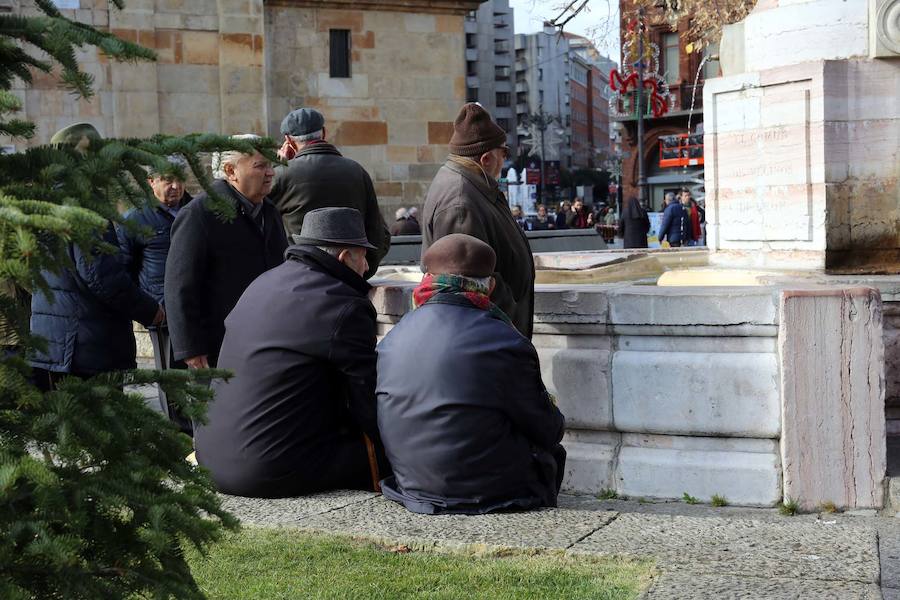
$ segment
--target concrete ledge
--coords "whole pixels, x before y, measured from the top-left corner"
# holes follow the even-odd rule
[[[653,286],[643,287],[633,286],[609,291],[609,305],[610,323],[617,325],[707,325],[723,326],[746,325],[776,325],[778,316],[773,288],[662,288]]]
[[[615,469],[621,437],[619,433],[569,430],[564,437],[563,444],[567,452],[566,466],[562,489],[569,492],[597,494],[604,490],[615,489]]]
[[[781,473],[777,442],[773,440],[723,440],[716,438],[690,438],[674,436],[638,436],[623,434],[616,472],[617,492],[631,497],[680,498],[685,492],[707,503],[715,493],[724,497],[732,504],[770,506],[781,501]]]
[[[775,354],[752,353],[641,352],[617,351],[612,358],[613,394],[613,408],[615,427],[618,431],[689,435],[711,435],[762,438],[777,438],[780,431],[780,402],[778,386],[778,366]]]
[[[538,352],[541,365],[541,374],[545,385],[551,393],[556,396],[560,410],[565,415],[567,427],[607,430],[612,428],[613,416],[609,390],[610,350],[588,349],[566,349],[539,347]]]

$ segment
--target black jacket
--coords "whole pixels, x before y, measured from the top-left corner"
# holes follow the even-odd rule
[[[481,513],[504,508],[528,508],[556,505],[556,466],[549,454],[562,438],[565,418],[551,402],[541,379],[538,357],[534,346],[510,325],[456,296],[444,294],[405,316],[378,345],[378,422],[384,447],[395,475],[381,483],[384,495],[419,513],[455,512]]]
[[[244,214],[236,193],[225,180],[216,180],[212,187],[220,196],[233,202],[237,212],[235,219],[229,222],[209,210],[207,194],[202,194],[180,211],[171,229],[171,245],[165,273],[165,293],[167,316],[175,361],[207,354],[211,366],[215,365],[225,330],[224,320],[249,284],[264,272],[282,263],[287,244],[278,212],[270,202],[264,200],[263,215],[264,230],[260,230],[249,215]]]
[[[623,248],[648,248],[648,243],[647,234],[650,229],[650,222],[647,213],[636,200],[630,200],[626,205],[621,214],[618,230],[619,236],[623,238]]]
[[[376,376],[376,312],[367,295],[370,288],[363,278],[331,256],[314,247],[293,246],[288,249],[285,263],[259,277],[246,291],[229,316],[218,366],[235,372],[231,382],[215,382],[216,399],[210,406],[207,423],[195,431],[195,446],[199,463],[209,469],[220,489],[246,495],[267,495],[268,484],[292,472],[308,473],[311,479],[349,423],[378,440],[374,396]]]
[[[362,214],[365,225],[367,240],[377,248],[367,251],[368,270],[366,274],[367,279],[373,275],[390,247],[390,233],[380,212],[371,178],[364,168],[353,160],[343,157],[333,145],[325,142],[319,142],[303,148],[284,166],[277,168],[272,190],[269,196],[282,215],[287,236],[300,233],[305,215],[312,210],[327,207],[347,207],[356,209]]]
[[[532,336],[533,324],[535,267],[530,245],[524,232],[512,216],[506,199],[495,180],[487,180],[481,170],[475,171],[451,159],[442,166],[429,188],[424,208],[422,256],[435,241],[451,233],[464,233],[480,239],[491,246],[496,254],[494,302],[510,317],[519,331],[528,338]]]
[[[120,259],[126,269],[142,290],[151,296],[160,304],[164,303],[164,281],[166,265],[171,239],[171,229],[175,218],[161,204],[156,204],[125,212],[124,219],[139,228],[153,232],[148,238],[143,231],[131,230],[122,226],[117,226],[117,233],[120,249]],[[181,202],[181,210],[193,199],[186,191]]]
[[[44,272],[53,300],[37,291],[32,298],[31,332],[47,341],[47,353],[37,352],[30,362],[32,366],[56,372],[90,375],[117,370],[131,369],[135,367],[136,349],[132,326],[133,319],[150,326],[158,309],[158,302],[138,288],[129,276],[115,255],[95,251],[87,252],[73,244],[68,244],[68,251],[75,270],[65,269],[58,275]],[[117,241],[114,228],[111,222],[103,236],[103,242],[116,245]]]
[[[679,243],[686,242],[691,239],[691,230],[692,228],[690,215],[677,200],[664,209],[658,237],[659,241],[662,242],[666,239],[671,243]]]

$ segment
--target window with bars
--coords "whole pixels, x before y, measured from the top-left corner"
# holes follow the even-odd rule
[[[347,78],[351,77],[351,67],[350,30],[338,29],[330,29],[330,77],[335,78]]]
[[[511,103],[511,94],[507,92],[497,92],[496,95],[496,107],[509,107]]]

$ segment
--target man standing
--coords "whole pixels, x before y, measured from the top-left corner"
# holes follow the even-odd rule
[[[280,127],[285,141],[279,154],[288,161],[287,166],[278,167],[270,198],[282,215],[287,235],[298,234],[301,230],[305,215],[314,209],[333,206],[354,208],[362,214],[366,227],[367,237],[375,247],[367,253],[368,270],[365,276],[369,278],[374,274],[390,246],[390,233],[380,212],[371,178],[362,166],[350,159],[343,157],[336,147],[327,142],[324,116],[314,109],[302,108],[293,111],[284,118]]]
[[[533,325],[535,263],[525,233],[512,216],[507,200],[499,188],[497,180],[508,153],[505,133],[478,103],[465,104],[456,119],[450,145],[450,155],[434,179],[427,193],[424,210],[422,256],[434,242],[451,233],[464,233],[485,241],[496,252],[496,270],[492,275],[496,282],[494,301],[509,316],[520,333],[531,338]]]
[[[593,221],[590,212],[585,207],[582,197],[576,197],[571,208],[571,212],[567,215],[566,220],[567,228],[572,229],[586,229],[591,227]]]
[[[684,209],[680,202],[676,201],[674,194],[671,191],[665,194],[664,201],[666,205],[663,215],[658,235],[660,243],[667,239],[669,243],[670,247],[680,247],[689,239],[690,223],[690,219],[688,214]]]
[[[141,289],[161,305],[164,305],[164,280],[167,256],[169,252],[171,228],[179,210],[192,199],[185,189],[184,181],[173,175],[166,175],[150,170],[147,180],[155,199],[142,208],[129,210],[122,218],[133,227],[118,226],[117,232],[120,249],[120,260]],[[148,330],[154,352],[155,365],[158,370],[186,367],[183,362],[173,360],[167,325],[163,323],[157,326],[150,326]],[[160,405],[183,432],[190,434],[192,430],[190,421],[184,417],[167,401],[165,393],[160,385],[159,390]],[[168,161],[184,170],[188,168],[186,161],[176,156],[171,156]]]
[[[485,243],[468,235],[450,234],[433,243],[422,259],[427,274],[413,293],[414,312],[407,314],[379,343],[377,400],[379,429],[394,475],[381,482],[384,496],[419,514],[458,513],[480,514],[502,509],[525,509],[556,505],[565,462],[565,451],[560,444],[565,422],[542,383],[538,355],[533,345],[513,328],[507,316],[489,299],[494,288],[495,252]]]
[[[171,246],[166,266],[164,288],[174,359],[185,361],[190,368],[215,367],[225,329],[224,320],[248,285],[262,273],[282,263],[287,243],[279,214],[266,197],[271,188],[274,172],[269,160],[259,153],[245,154],[235,151],[227,151],[214,156],[213,167],[218,179],[211,184],[214,191],[234,206],[237,216],[230,222],[212,212],[206,193],[201,195],[179,211],[171,230]],[[242,139],[257,138],[251,135],[235,137]]]
[[[696,205],[692,200],[690,191],[683,187],[680,193],[680,201],[689,218],[689,236],[686,241],[686,246],[697,246],[701,235],[701,225],[699,213],[697,210]]]
[[[69,375],[85,378],[106,372],[135,368],[136,348],[132,326],[133,319],[147,326],[162,324],[165,319],[165,312],[158,302],[134,283],[115,255],[93,248],[84,248],[69,242],[66,247],[72,268],[62,269],[58,274],[43,272],[51,293],[49,297],[39,290],[32,297],[31,333],[46,340],[46,351],[39,351],[29,360],[38,386],[45,391],[51,390],[62,375]],[[89,146],[92,140],[101,138],[96,129],[86,122],[66,127],[51,138],[51,144],[65,145],[81,150]],[[115,246],[117,242],[115,230],[111,221],[99,241]]]
[[[208,424],[198,427],[195,441],[198,463],[209,469],[218,488],[226,493],[255,497],[287,497],[331,489],[372,489],[377,477],[375,444],[370,455],[364,433],[377,444],[378,436],[374,395],[376,380],[376,312],[368,297],[369,287],[362,275],[367,271],[366,252],[375,247],[367,241],[362,217],[354,208],[324,208],[308,212],[295,245],[288,249],[285,263],[259,277],[250,285],[228,317],[219,366],[235,373],[231,382],[215,381],[216,400],[209,409]]]
[[[407,209],[400,207],[395,212],[395,222],[390,226],[389,231],[392,237],[393,236],[401,235],[401,231],[407,219],[408,214]]]
[[[414,206],[408,209],[406,218],[400,229],[400,235],[421,235],[421,228],[418,219],[418,208]]]

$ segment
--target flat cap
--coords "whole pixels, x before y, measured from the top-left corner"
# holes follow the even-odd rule
[[[301,136],[316,132],[324,128],[325,121],[324,117],[318,110],[307,108],[300,108],[289,112],[282,121],[280,128],[282,135]]]
[[[496,254],[490,246],[478,238],[464,234],[449,234],[439,239],[430,246],[423,256],[422,261],[426,272],[434,275],[443,274],[449,274],[480,278],[490,276],[494,273],[496,264]]]
[[[65,144],[80,145],[87,137],[87,144],[91,140],[98,140],[102,138],[97,129],[90,123],[83,122],[73,124],[62,129],[55,133],[50,139],[50,143],[54,145]]]

